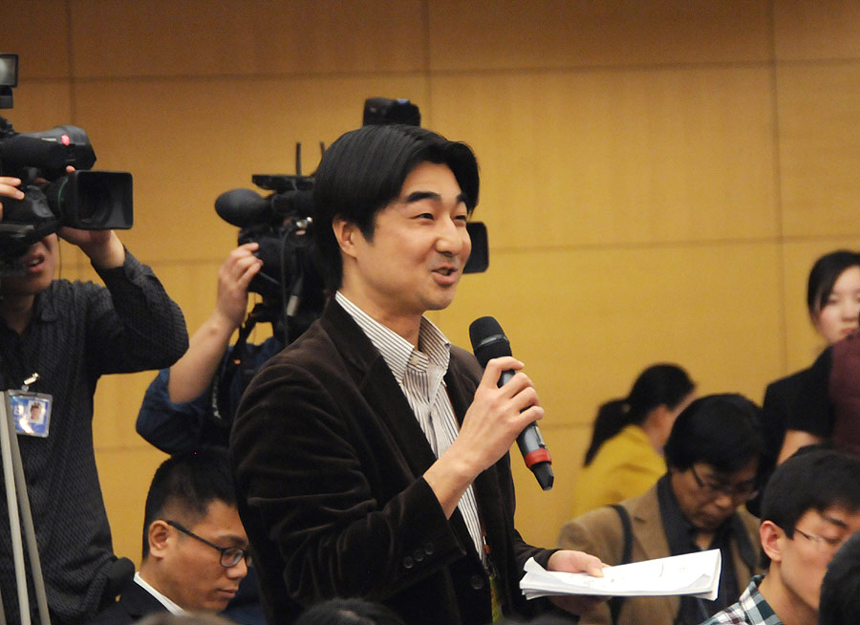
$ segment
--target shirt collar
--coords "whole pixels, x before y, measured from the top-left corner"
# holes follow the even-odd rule
[[[134,581],[163,605],[171,613],[177,615],[185,615],[187,612],[173,601],[161,593],[148,583],[141,577],[139,572],[135,572]]]
[[[345,296],[341,291],[337,291],[334,296],[338,304],[342,306],[359,326],[382,356],[398,383],[402,383],[409,365],[426,370],[429,366],[439,367],[446,371],[449,363],[451,343],[439,329],[428,319],[422,316],[419,331],[419,349],[415,348],[411,343],[389,328],[375,320]]]

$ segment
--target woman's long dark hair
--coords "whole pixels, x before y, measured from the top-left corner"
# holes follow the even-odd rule
[[[625,427],[632,424],[641,425],[651,411],[661,405],[665,405],[670,409],[676,408],[693,390],[695,386],[684,369],[674,364],[656,364],[645,369],[636,380],[627,398],[612,400],[603,404],[599,409],[595,419],[591,443],[585,455],[584,466],[589,466],[603,443],[616,435]]]

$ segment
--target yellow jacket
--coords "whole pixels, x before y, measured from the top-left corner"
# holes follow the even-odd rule
[[[603,443],[591,463],[580,471],[574,491],[574,507],[572,516],[577,517],[588,511],[619,502],[641,494],[650,488],[667,470],[663,457],[655,452],[644,430],[639,425],[629,425],[615,436]]]

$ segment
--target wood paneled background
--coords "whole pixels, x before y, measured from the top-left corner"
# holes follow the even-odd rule
[[[139,258],[152,265],[185,312],[192,332],[214,305],[216,270],[236,241],[236,230],[216,217],[212,202],[224,190],[250,186],[253,173],[294,173],[294,142],[305,144],[305,173],[319,160],[316,146],[360,125],[365,97],[407,97],[421,107],[424,125],[475,147],[482,169],[483,191],[476,218],[488,223],[492,263],[487,274],[465,276],[454,306],[432,316],[455,342],[468,347],[467,325],[479,315],[496,315],[537,385],[548,414],[541,427],[555,459],[556,487],[544,494],[516,458],[519,526],[528,541],[551,545],[571,510],[571,492],[598,403],[626,392],[640,370],[654,361],[676,361],[687,368],[703,393],[739,391],[760,402],[766,382],[809,364],[821,347],[807,319],[804,303],[806,274],[817,255],[839,247],[860,248],[860,5],[853,1],[757,0],[293,0],[36,0],[0,4],[0,51],[20,53],[20,84],[9,117],[18,131],[35,131],[66,123],[85,127],[99,156],[97,168],[134,173],[136,224],[120,237]],[[118,553],[138,561],[143,502],[152,472],[163,457],[134,433],[134,419],[151,373],[105,378],[99,385],[95,425],[100,474]],[[81,253],[65,247],[63,276],[93,276]]]

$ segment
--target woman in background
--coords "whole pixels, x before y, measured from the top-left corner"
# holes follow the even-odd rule
[[[584,465],[577,482],[573,516],[641,494],[654,484],[667,471],[662,451],[677,416],[694,398],[695,386],[684,369],[674,364],[657,364],[649,367],[640,374],[626,398],[609,401],[601,406],[595,419],[592,439],[585,456]]]
[[[828,346],[833,345],[857,330],[860,316],[860,254],[846,250],[839,250],[824,255],[817,260],[810,271],[807,292],[807,306],[812,324]],[[811,368],[807,368],[772,383],[766,389],[763,406],[763,432],[767,446],[765,455],[780,462],[791,455],[800,447],[821,441],[818,435],[821,424],[809,423],[810,416],[797,409],[801,392],[815,385],[811,378],[814,374]]]

